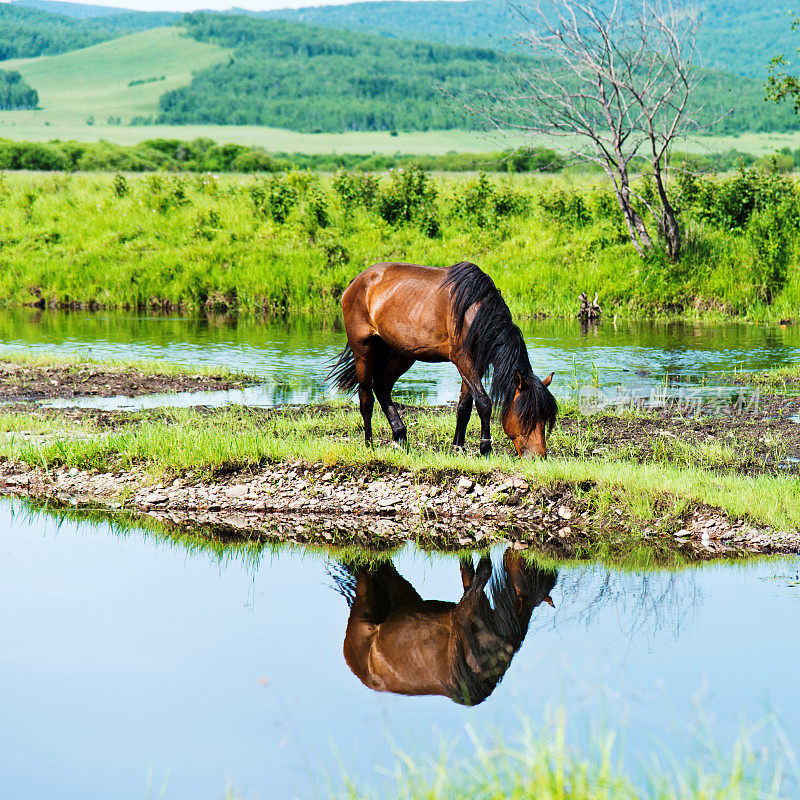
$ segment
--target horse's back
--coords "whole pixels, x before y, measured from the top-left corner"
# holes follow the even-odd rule
[[[415,358],[439,360],[447,358],[448,342],[448,309],[449,293],[440,290],[447,272],[439,268],[395,262],[374,264],[355,277],[343,294],[342,306],[349,339],[377,335],[398,353],[411,355]]]

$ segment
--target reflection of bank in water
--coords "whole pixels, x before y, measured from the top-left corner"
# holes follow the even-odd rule
[[[558,573],[533,566],[509,548],[504,554],[501,566],[493,571],[489,557],[481,557],[476,571],[470,556],[461,561],[461,575],[464,594],[458,603],[423,599],[388,561],[375,566],[358,568],[347,565],[335,577],[339,589],[351,607],[343,649],[346,662],[355,675],[370,689],[408,695],[443,695],[460,704],[476,705],[488,697],[500,681],[526,636],[533,610],[543,602],[554,606],[549,594],[556,582]],[[490,581],[491,604],[484,590]]]

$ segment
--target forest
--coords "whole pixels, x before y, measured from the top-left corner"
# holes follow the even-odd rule
[[[197,41],[214,43],[235,50],[232,59],[197,73],[189,85],[164,94],[160,100],[161,113],[153,121],[162,124],[228,124],[284,127],[303,132],[336,132],[358,130],[418,130],[483,127],[481,118],[466,112],[464,104],[480,104],[484,92],[502,91],[515,69],[525,70],[525,58],[486,48],[469,48],[401,40],[241,15],[224,15],[201,12],[186,15],[181,23]],[[790,108],[763,102],[763,84],[755,79],[708,70],[692,101],[700,124],[715,119],[715,133],[794,130],[797,121]]]
[[[376,2],[316,6],[261,12],[264,17],[285,19],[339,29],[452,44],[484,46],[513,51],[516,33],[525,26],[513,6],[503,0],[466,0],[462,2],[422,0],[380,0]],[[791,32],[787,5],[779,0],[765,0],[755,3],[745,0],[700,0],[695,4],[702,22],[698,35],[698,52],[702,66],[763,80],[768,61],[778,52],[792,55],[799,44]],[[607,0],[599,0],[598,7],[608,5]]]
[[[98,18],[80,19],[3,2],[0,6],[0,60],[35,57],[43,55],[54,55],[89,46],[140,30],[172,24],[180,15],[163,12],[152,13],[134,12],[123,12]]]

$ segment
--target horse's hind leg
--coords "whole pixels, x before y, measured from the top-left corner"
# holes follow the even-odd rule
[[[394,442],[398,444],[406,443],[407,430],[391,397],[391,392],[396,382],[414,363],[413,359],[401,356],[394,351],[390,351],[385,365],[380,374],[375,376],[374,385],[375,395],[391,427]]]
[[[364,426],[365,443],[369,447],[372,443],[372,416],[374,404],[373,385],[374,343],[368,338],[350,345],[354,355],[356,376],[358,381],[359,404]]]
[[[473,396],[466,383],[463,379],[456,414],[456,425],[453,446],[455,450],[464,450],[466,429],[471,415],[473,404]]]

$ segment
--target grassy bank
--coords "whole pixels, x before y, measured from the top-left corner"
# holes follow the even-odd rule
[[[400,173],[377,180],[349,174],[333,180],[304,173],[291,173],[263,179],[153,174],[146,177],[94,175],[4,175],[0,186],[0,302],[73,307],[171,308],[189,312],[211,307],[239,312],[282,313],[336,311],[339,297],[353,276],[373,262],[398,259],[441,266],[472,259],[493,276],[516,316],[574,315],[579,293],[598,291],[606,315],[644,315],[735,316],[770,320],[793,316],[800,305],[800,270],[795,269],[800,239],[791,228],[798,201],[790,178],[747,176],[736,186],[708,181],[693,189],[687,245],[681,264],[672,266],[657,256],[643,263],[627,241],[612,195],[587,179],[529,177],[458,180]],[[736,192],[755,191],[757,201],[741,207]],[[731,225],[731,208],[740,209]]]
[[[56,421],[42,414],[0,414],[0,431],[7,432],[0,443],[0,458],[23,461],[37,468],[71,467],[107,472],[143,468],[162,482],[188,472],[210,475],[258,469],[269,463],[321,464],[346,471],[407,472],[428,478],[438,475],[469,475],[480,481],[497,474],[519,475],[535,486],[568,486],[600,515],[620,506],[643,523],[678,517],[698,506],[718,508],[732,519],[742,519],[784,530],[800,529],[800,485],[794,475],[771,472],[754,473],[747,469],[746,444],[738,449],[736,439],[721,431],[718,441],[694,448],[673,432],[667,437],[659,429],[641,432],[643,447],[594,447],[592,425],[604,425],[565,415],[550,440],[550,457],[545,461],[522,461],[513,456],[508,441],[496,433],[496,453],[489,458],[451,453],[449,447],[455,416],[448,412],[421,411],[408,416],[411,451],[382,446],[371,449],[362,445],[360,415],[350,406],[287,412],[259,413],[236,409],[210,413],[191,410],[164,411],[156,415],[132,415],[102,435],[92,419]],[[777,465],[782,442],[774,440],[772,459]],[[468,436],[477,437],[474,420]]]

